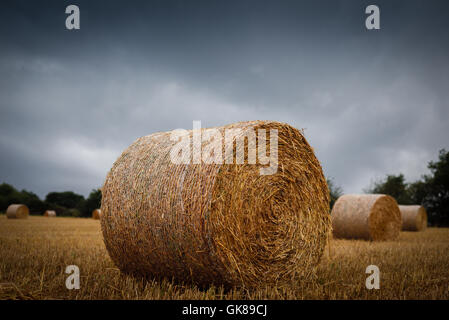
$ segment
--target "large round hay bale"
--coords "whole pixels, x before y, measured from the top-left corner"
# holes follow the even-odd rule
[[[348,194],[339,197],[334,206],[331,213],[333,234],[336,238],[363,239],[378,241],[397,239],[401,229],[401,215],[399,208],[395,199],[387,195],[377,194]]]
[[[162,132],[139,138],[121,154],[108,174],[102,189],[101,224],[105,245],[114,263],[124,272],[158,278],[167,278],[206,286],[212,284],[251,288],[269,285],[285,285],[309,277],[322,256],[330,226],[328,190],[321,166],[303,135],[296,129],[284,123],[262,121],[250,121],[214,128],[222,138],[231,129],[240,129],[240,133],[231,140],[235,152],[234,142],[252,132],[266,130],[266,136],[257,140],[259,146],[265,141],[268,150],[277,143],[270,144],[271,130],[278,130],[278,152],[272,151],[273,157],[278,154],[278,170],[272,175],[261,175],[259,169],[269,166],[258,162],[254,164],[238,164],[227,156],[224,163],[174,164],[170,155],[176,143],[171,140],[171,132]],[[246,155],[256,147],[246,142]],[[208,144],[207,140],[202,142],[203,153]],[[178,152],[175,159],[185,159]],[[188,138],[196,136],[188,131]],[[202,134],[211,133],[202,128]]]
[[[10,204],[12,205],[8,206],[6,213],[7,218],[10,219],[24,219],[28,218],[29,212],[29,210],[27,206],[22,204]]]
[[[424,231],[427,227],[427,213],[424,207],[419,205],[400,205],[399,208],[401,212],[402,218],[402,230],[407,231]]]
[[[57,214],[56,213],[54,210],[46,210],[43,215],[45,217],[56,217]]]
[[[98,220],[101,218],[101,209],[96,209],[92,211],[92,218]]]

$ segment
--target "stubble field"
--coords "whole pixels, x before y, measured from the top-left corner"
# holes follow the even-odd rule
[[[213,287],[201,290],[190,284],[178,284],[168,280],[160,281],[137,279],[121,273],[110,259],[103,243],[99,220],[76,218],[48,218],[31,216],[25,220],[10,220],[0,214],[0,299],[449,299],[449,228],[429,228],[424,232],[403,232],[397,241],[375,243],[361,240],[331,240],[313,279],[299,283],[293,283],[289,288],[266,288],[255,291],[236,289],[226,291],[222,288]],[[66,277],[65,270],[68,265],[78,265],[81,277],[79,290],[68,290],[65,285]],[[380,290],[368,290],[364,284],[368,276],[365,272],[367,265],[377,265],[380,270]]]

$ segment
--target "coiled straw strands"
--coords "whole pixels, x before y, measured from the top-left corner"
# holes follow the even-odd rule
[[[336,202],[331,213],[332,221],[333,235],[338,238],[345,238],[362,239],[378,241],[387,240],[392,240],[397,238],[401,229],[401,215],[395,199],[387,195],[377,194],[348,194],[340,197]]]
[[[56,217],[57,214],[56,213],[54,210],[46,210],[43,215],[45,217]]]
[[[259,169],[268,165],[248,164],[247,154],[256,147],[245,142],[247,151],[244,164],[228,163],[175,164],[170,159],[170,151],[176,142],[170,141],[171,132],[162,132],[139,138],[123,152],[107,175],[103,188],[101,225],[105,244],[111,258],[122,271],[157,278],[163,277],[203,285],[240,286],[250,288],[268,285],[284,285],[309,276],[319,261],[325,247],[330,226],[328,190],[321,166],[303,135],[296,129],[286,124],[266,121],[250,121],[215,128],[224,137],[225,130],[238,128],[243,132],[233,140],[233,144],[251,130],[267,129],[266,140],[257,139],[258,143],[266,142],[267,150],[271,149],[270,130],[278,130],[278,171],[271,175],[260,175]],[[208,142],[203,140],[202,147],[206,147]]]
[[[29,212],[29,210],[27,206],[22,204],[10,204],[12,205],[8,206],[6,213],[7,218],[10,219],[24,219],[28,218]]]
[[[407,231],[424,231],[427,227],[427,213],[424,207],[417,205],[400,205],[399,208],[401,212],[402,218],[402,230]]]

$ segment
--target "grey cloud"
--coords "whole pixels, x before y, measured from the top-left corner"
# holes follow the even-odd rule
[[[372,179],[388,173],[403,172],[410,181],[425,173],[427,161],[436,157],[439,148],[447,147],[449,68],[448,46],[449,24],[446,2],[400,1],[379,1],[383,28],[375,33],[364,30],[364,6],[371,3],[360,1],[280,1],[208,1],[195,3],[180,1],[93,2],[80,1],[82,23],[79,33],[64,30],[64,2],[47,2],[45,7],[35,3],[16,1],[1,3],[0,38],[3,49],[0,56],[0,179],[44,196],[49,191],[73,190],[85,194],[102,183],[107,171],[123,149],[138,137],[154,132],[192,127],[192,120],[202,120],[203,127],[253,119],[269,119],[287,122],[299,128],[305,128],[305,134],[323,165],[326,175],[332,176],[348,192],[360,192]]]

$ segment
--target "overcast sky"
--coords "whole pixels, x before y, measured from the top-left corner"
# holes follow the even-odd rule
[[[158,131],[192,127],[192,120],[201,120],[203,128],[247,120],[277,120],[305,129],[306,137],[315,150],[326,174],[347,192],[360,192],[374,180],[388,174],[403,173],[410,182],[427,172],[427,162],[437,158],[438,150],[449,146],[449,1],[245,1],[196,1],[20,1],[0,2],[0,181],[35,192],[43,198],[48,192],[72,190],[85,196],[93,189],[101,186],[108,171],[121,152],[138,137]],[[81,29],[69,31],[65,27],[65,6],[77,3],[81,12]],[[376,3],[380,8],[381,29],[368,31],[365,27],[365,7]]]

